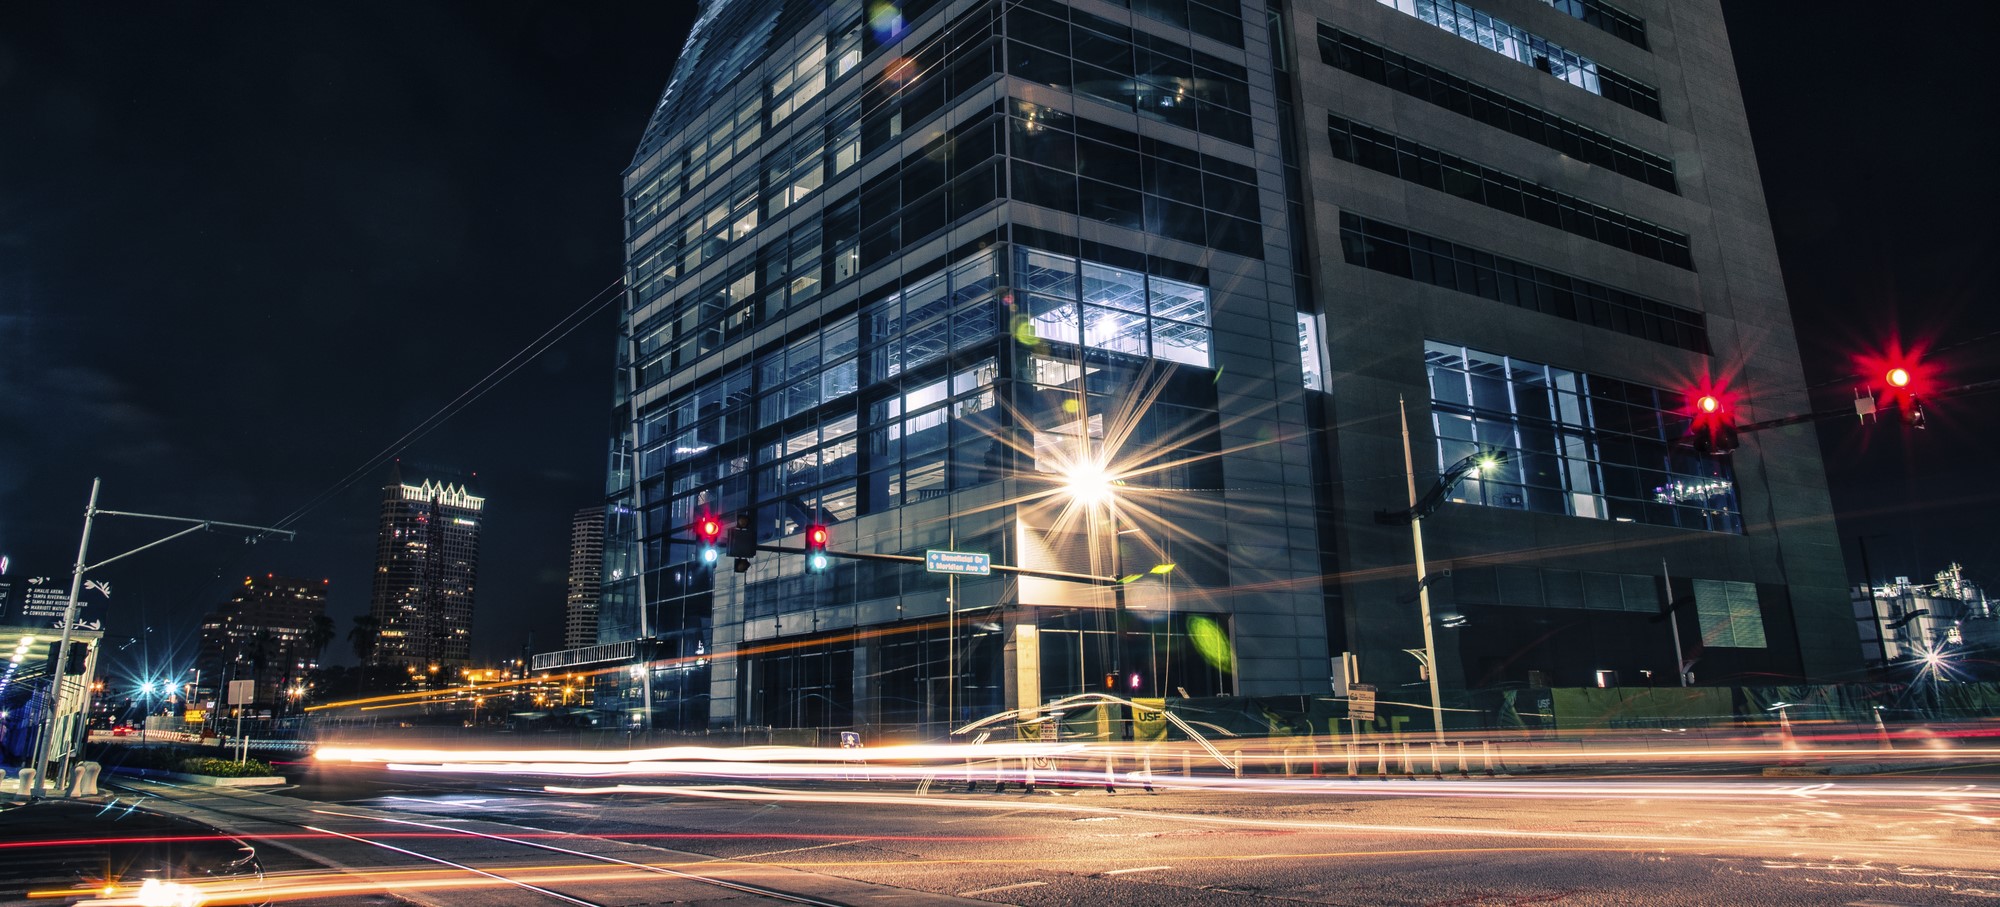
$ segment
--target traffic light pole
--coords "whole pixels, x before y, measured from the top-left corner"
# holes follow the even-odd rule
[[[994,572],[1115,587],[1119,582],[1119,578],[1067,572],[1026,568],[990,563],[989,568]],[[826,549],[818,552],[832,558],[912,564],[926,564],[927,558],[917,556],[843,551]],[[803,546],[757,544],[755,551],[784,554],[808,554],[813,550]],[[668,542],[682,544],[700,544],[699,540],[669,537]]]
[[[146,550],[196,532],[220,527],[253,530],[260,536],[266,534],[280,535],[289,541],[295,534],[288,530],[201,519],[98,509],[97,504],[102,479],[94,478],[77,559],[63,617],[61,642],[51,667],[52,679],[48,708],[41,717],[39,738],[34,757],[35,781],[32,797],[39,799],[46,795],[46,775],[55,728],[54,723],[59,716],[63,697],[62,689],[68,666],[69,646],[78,617],[79,596],[86,573]],[[94,564],[86,563],[94,521],[97,515],[132,517],[190,524],[184,529]],[[85,676],[82,683],[86,696],[91,678]]]

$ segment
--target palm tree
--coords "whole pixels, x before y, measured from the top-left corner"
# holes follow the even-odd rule
[[[306,636],[306,642],[309,649],[315,656],[315,660],[338,635],[336,624],[330,616],[322,613],[314,615],[312,626]]]
[[[373,656],[379,641],[380,623],[373,615],[357,615],[353,620],[353,625],[346,637],[351,644],[358,660],[365,666]]]

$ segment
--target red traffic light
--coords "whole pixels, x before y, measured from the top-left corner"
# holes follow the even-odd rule
[[[826,552],[830,534],[828,527],[816,524],[808,527],[805,533],[806,551],[806,562],[808,570],[815,573],[825,571],[831,564]]]
[[[1909,371],[1901,367],[1892,367],[1887,371],[1885,378],[1889,385],[1896,388],[1903,388],[1908,387],[1912,379]]]
[[[697,535],[703,542],[712,543],[719,539],[722,531],[722,522],[716,517],[705,517],[697,521],[695,529]]]
[[[1702,414],[1714,414],[1720,411],[1722,407],[1721,401],[1713,395],[1702,395],[1696,402],[1696,407]]]

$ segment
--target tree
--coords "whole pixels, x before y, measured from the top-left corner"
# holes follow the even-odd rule
[[[330,616],[322,613],[314,615],[312,626],[306,636],[306,642],[309,649],[315,656],[315,660],[338,635],[336,624]]]
[[[365,666],[370,662],[379,642],[380,622],[371,615],[360,615],[353,618],[353,626],[346,637],[359,661]]]

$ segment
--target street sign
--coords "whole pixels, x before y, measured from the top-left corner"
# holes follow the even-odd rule
[[[926,572],[984,576],[992,574],[990,554],[934,550],[926,550]]]
[[[244,705],[251,704],[254,700],[254,680],[236,680],[228,682],[227,703],[231,705]]]
[[[1375,718],[1376,689],[1373,685],[1359,684],[1350,684],[1348,690],[1349,719],[1373,722]]]

